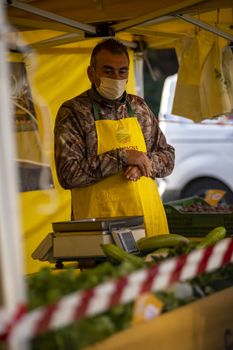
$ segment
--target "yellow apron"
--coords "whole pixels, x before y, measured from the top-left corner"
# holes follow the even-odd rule
[[[159,195],[156,183],[154,179],[143,176],[138,181],[131,181],[126,179],[122,171],[117,174],[106,178],[92,185],[81,188],[72,189],[72,209],[74,219],[79,219],[99,217],[134,216],[143,215],[147,236],[169,233],[165,211]],[[146,144],[139,124],[137,118],[132,116],[133,112],[129,105],[128,109],[130,117],[119,120],[99,120],[98,112],[93,101],[93,108],[96,121],[95,123],[96,127],[98,142],[98,155],[114,149],[121,148],[136,149],[146,153]]]

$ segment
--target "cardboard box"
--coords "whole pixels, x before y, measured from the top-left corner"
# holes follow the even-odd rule
[[[160,315],[156,319],[142,323],[143,324],[133,326],[129,329],[121,332],[110,337],[104,341],[86,349],[87,350],[174,350],[233,350],[233,286],[215,294],[170,312]]]

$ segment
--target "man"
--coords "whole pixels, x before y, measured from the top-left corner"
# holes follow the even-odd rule
[[[92,85],[91,89],[72,99],[63,103],[58,112],[55,125],[55,159],[58,178],[62,188],[71,189],[72,203],[72,218],[79,219],[97,217],[109,217],[143,215],[147,235],[165,234],[169,232],[163,206],[156,186],[155,177],[163,177],[168,175],[172,172],[174,165],[174,148],[166,143],[166,139],[159,128],[157,120],[142,98],[125,93],[129,68],[129,59],[126,47],[120,42],[114,39],[107,39],[96,45],[92,53],[90,65],[87,72]]]

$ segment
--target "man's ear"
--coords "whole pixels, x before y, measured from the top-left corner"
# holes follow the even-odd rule
[[[91,83],[95,83],[95,76],[93,67],[89,66],[87,69],[87,71],[88,77]]]

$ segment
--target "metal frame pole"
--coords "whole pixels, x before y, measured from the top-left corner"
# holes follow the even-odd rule
[[[0,258],[1,278],[0,285],[3,302],[5,309],[15,311],[20,304],[24,304],[26,300],[25,281],[23,273],[22,250],[19,214],[17,186],[16,183],[17,176],[15,158],[15,142],[13,130],[13,121],[12,112],[10,104],[10,99],[9,68],[7,62],[7,47],[6,42],[7,32],[7,26],[5,21],[3,4],[0,0],[0,93],[0,99],[1,103],[0,114]],[[28,348],[25,341],[13,339],[8,342],[9,349],[14,350],[24,350]]]

